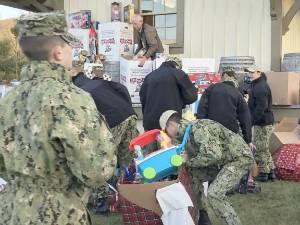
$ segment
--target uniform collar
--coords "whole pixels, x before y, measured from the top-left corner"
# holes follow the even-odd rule
[[[65,67],[59,64],[53,63],[51,63],[47,61],[31,61],[31,62],[23,67],[21,73],[21,80],[24,81],[34,80],[37,79],[52,78],[59,81],[67,83],[71,83],[71,78],[70,74],[66,71]]]

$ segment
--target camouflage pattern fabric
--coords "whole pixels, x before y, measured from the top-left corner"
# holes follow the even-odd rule
[[[19,36],[23,37],[46,36],[60,36],[67,42],[74,44],[78,44],[81,42],[77,38],[68,32],[68,28],[66,18],[64,11],[54,11],[56,12],[40,13],[32,13],[24,15],[20,17],[16,26],[17,30],[18,30]]]
[[[193,126],[191,130],[189,141],[186,146],[186,150],[188,157],[186,164],[191,178],[194,190],[198,197],[198,202],[200,209],[206,207],[206,204],[212,208],[217,217],[224,221],[229,225],[242,225],[237,215],[226,197],[226,193],[234,187],[254,162],[253,156],[249,147],[240,135],[236,134],[218,123],[210,120],[197,120],[192,122]],[[206,181],[210,182],[208,189],[207,203],[203,202],[203,188],[202,183]],[[179,127],[177,139],[180,140],[183,136],[185,128],[188,122],[183,121]]]
[[[128,166],[133,159],[134,157],[134,152],[129,150],[129,147],[130,141],[139,135],[139,133],[137,129],[137,115],[133,115],[129,117],[124,121],[111,129],[114,139],[114,143],[118,146],[117,149],[117,160],[118,164],[121,169]],[[101,199],[106,198],[109,190],[109,188],[107,184],[106,184],[101,187],[94,190],[94,194],[96,198]]]
[[[222,81],[225,82],[223,81],[228,81],[233,82],[235,87],[238,88],[239,86],[238,80],[234,77],[228,76],[226,73],[223,77],[222,75]]]
[[[116,165],[116,147],[111,133],[103,117],[98,112],[92,98],[85,92],[72,84],[71,77],[65,70],[64,66],[43,61],[33,61],[23,67],[21,74],[21,84],[12,91],[0,101],[0,107],[3,112],[0,116],[0,164],[0,168],[4,167],[9,183],[5,192],[0,194],[0,225],[46,225],[51,224],[86,225],[90,224],[85,206],[84,197],[89,195],[85,191],[100,186],[113,175]]]
[[[139,135],[139,133],[137,129],[137,115],[133,115],[129,117],[124,121],[118,125],[112,128],[111,128],[114,139],[114,143],[118,146],[117,149],[117,153],[118,163],[121,168],[125,166],[128,166],[133,159],[134,155],[133,156],[134,151],[129,151],[129,147],[130,141]]]
[[[271,154],[269,150],[269,143],[270,137],[274,129],[273,125],[270,125],[266,126],[254,126],[254,131],[253,129],[254,135],[253,140],[255,147],[256,145],[256,150],[255,159],[258,165],[259,169],[260,172],[265,173],[270,173],[271,169],[273,169],[274,166]]]

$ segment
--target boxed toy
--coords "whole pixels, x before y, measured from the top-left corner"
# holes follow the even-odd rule
[[[123,55],[126,56],[133,56],[133,25],[121,22],[112,22],[108,23],[100,24],[98,27],[99,49],[99,53],[105,55],[107,61],[120,61],[120,57]]]
[[[80,44],[76,45],[78,46],[73,47],[72,53],[73,61],[79,61],[80,54],[81,50],[86,50],[89,55],[89,29],[71,29],[68,31],[76,37],[76,38],[80,40]]]
[[[121,84],[125,85],[127,88],[131,97],[131,101],[135,104],[139,104],[140,102],[139,92],[143,82],[145,78],[148,74],[152,72],[153,62],[150,60],[146,61],[143,67],[139,67],[139,61],[137,60],[133,60],[133,57],[121,57],[120,64],[120,80]]]
[[[91,11],[89,10],[82,10],[79,12],[69,14],[69,20],[70,28],[83,29],[89,29],[91,26]]]

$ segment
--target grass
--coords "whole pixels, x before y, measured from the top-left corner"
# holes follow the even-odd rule
[[[281,181],[277,181],[273,183],[264,183],[262,186],[262,192],[259,194],[246,194],[248,195],[237,194],[233,195],[230,199],[234,206],[242,221],[243,225],[300,225],[300,183],[287,182]],[[98,216],[93,217],[94,225],[122,225],[122,219],[120,214],[112,214],[108,217]]]

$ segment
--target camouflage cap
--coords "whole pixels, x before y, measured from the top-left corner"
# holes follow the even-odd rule
[[[54,11],[56,12],[42,13],[32,13],[21,16],[18,21],[16,26],[17,26],[20,38],[21,37],[47,36],[59,36],[69,44],[75,45],[80,41],[74,36],[68,32],[68,28],[66,18],[64,11]]]
[[[175,62],[178,66],[180,70],[182,67],[182,60],[178,57],[170,56],[168,57],[167,57],[166,61],[165,59],[166,62],[171,61]]]

